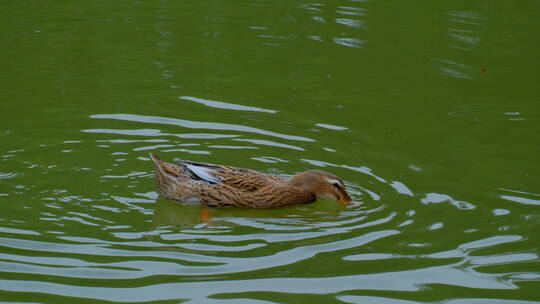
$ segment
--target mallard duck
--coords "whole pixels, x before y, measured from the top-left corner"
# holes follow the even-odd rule
[[[155,153],[149,153],[155,165],[155,178],[157,187],[161,195],[168,199],[186,204],[201,205],[211,207],[271,208],[283,207],[293,205],[313,203],[319,198],[331,200],[344,204],[350,203],[351,199],[346,190],[343,181],[335,175],[319,170],[310,170],[300,173],[288,178],[264,174],[250,169],[188,161],[182,161],[177,165],[161,161]]]

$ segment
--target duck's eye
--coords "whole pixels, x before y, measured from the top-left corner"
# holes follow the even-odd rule
[[[338,189],[342,188],[340,187],[342,186],[338,183],[333,183],[333,186]]]

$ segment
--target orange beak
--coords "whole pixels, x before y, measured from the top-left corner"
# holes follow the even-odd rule
[[[344,205],[348,205],[351,201],[351,199],[347,192],[343,190],[340,191],[340,196],[341,196],[338,200],[338,202]]]
[[[350,197],[346,196],[341,197],[338,201],[340,203],[344,205],[348,205],[351,201]]]

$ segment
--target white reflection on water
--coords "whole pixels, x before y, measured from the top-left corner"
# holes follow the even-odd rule
[[[332,42],[337,45],[353,48],[362,48],[365,41],[359,37],[362,31],[368,30],[366,23],[367,8],[361,7],[359,1],[351,1],[345,6],[340,6],[330,5],[326,3],[302,3],[298,4],[298,8],[302,11],[297,14],[289,16],[289,19],[298,22],[304,18],[304,26],[301,32],[290,32],[290,28],[286,28],[288,32],[279,32],[279,24],[274,27],[263,26],[259,25],[255,26],[248,26],[252,30],[257,31],[257,37],[265,40],[262,44],[274,47],[285,47],[281,41],[286,40],[292,41],[300,37],[307,37],[308,39],[321,42],[326,41]],[[330,35],[321,35],[321,33],[330,33]],[[260,34],[261,30],[264,30],[265,34]]]
[[[478,53],[482,38],[481,38],[485,30],[484,26],[487,18],[481,14],[471,11],[455,11],[446,13],[445,25],[442,30],[445,36],[445,46],[453,50],[448,54],[455,54],[453,59],[433,58],[436,63],[436,65],[443,75],[461,79],[473,79],[473,75],[481,72],[482,67],[477,65],[482,64],[479,57],[479,62],[464,62],[465,58],[469,58],[476,53]]]
[[[149,123],[173,125],[194,129],[203,129],[222,130],[243,132],[250,133],[255,133],[263,135],[277,137],[290,140],[312,142],[316,140],[310,138],[298,136],[288,135],[247,126],[234,124],[211,122],[206,122],[192,121],[180,119],[156,116],[152,116],[129,114],[97,114],[89,116],[92,118],[103,119],[111,119],[129,121],[134,121],[144,123]]]
[[[0,237],[0,241],[10,247],[29,250],[37,250],[53,246],[57,252],[77,254],[85,254],[89,252],[94,256],[125,257],[130,259],[122,261],[105,263],[93,262],[87,262],[84,268],[65,268],[73,258],[63,258],[51,261],[48,265],[37,266],[27,265],[45,259],[41,257],[34,258],[30,256],[17,259],[13,262],[5,262],[3,267],[15,268],[12,271],[26,273],[37,273],[70,277],[101,278],[142,278],[154,275],[170,275],[181,274],[185,276],[226,274],[250,271],[287,265],[309,259],[320,253],[329,252],[359,247],[401,232],[394,230],[382,230],[366,233],[358,236],[336,241],[329,243],[324,242],[311,244],[304,238],[299,239],[303,244],[267,255],[247,257],[234,257],[222,256],[221,246],[228,247],[226,251],[231,251],[231,245],[239,251],[240,247],[223,241],[219,236],[213,238],[220,241],[222,245],[208,245],[218,251],[203,250],[202,252],[192,250],[196,243],[189,243],[186,248],[183,243],[169,244],[147,241],[117,242],[123,248],[153,248],[153,250],[128,250],[117,248],[111,248],[112,243],[88,238],[80,238],[60,237],[77,243],[67,244],[13,239]],[[337,227],[314,233],[313,237],[325,236],[342,233],[348,229]],[[254,239],[252,234],[249,245],[242,245],[245,251],[267,246],[262,240]],[[211,234],[201,235],[201,239],[212,238]],[[125,266],[137,271],[125,271]],[[161,260],[148,260],[148,257],[158,258]],[[304,232],[297,235],[312,234],[309,232]],[[274,234],[286,236],[283,232]],[[164,250],[167,248],[176,249],[172,251]],[[6,254],[0,256],[6,259]],[[272,242],[280,242],[278,239]],[[27,268],[27,271],[19,268]]]
[[[316,123],[316,126],[332,130],[336,130],[340,131],[343,130],[347,130],[348,128],[346,127],[334,125],[322,123]]]
[[[0,280],[0,284],[10,291],[51,293],[67,296],[114,301],[130,302],[151,301],[188,298],[195,299],[206,298],[213,295],[259,291],[261,286],[265,286],[264,292],[295,293],[320,294],[329,294],[342,292],[350,290],[388,290],[389,286],[398,291],[420,291],[424,285],[440,284],[473,288],[498,289],[514,289],[518,287],[511,283],[500,281],[495,275],[485,274],[481,276],[476,276],[468,272],[444,266],[435,266],[420,269],[381,273],[344,276],[313,278],[274,278],[239,280],[228,280],[197,282],[168,283],[129,288],[120,288],[79,286],[45,282],[27,281]]]
[[[225,109],[244,111],[266,112],[267,113],[277,113],[278,111],[266,109],[258,107],[247,106],[231,103],[222,102],[195,97],[187,96],[181,96],[180,99],[191,101],[205,105],[209,107]]]
[[[427,193],[424,198],[420,199],[423,204],[438,203],[448,202],[452,205],[458,208],[458,209],[467,210],[475,209],[477,207],[471,203],[464,201],[456,200],[454,199],[450,196],[446,194],[434,193]]]
[[[365,28],[365,26],[362,21],[353,19],[343,18],[336,18],[336,23],[342,24],[350,27],[357,28]]]
[[[382,303],[389,304],[418,304],[419,302],[415,301],[384,297],[367,296],[349,295],[343,296],[337,296],[338,299],[347,303],[370,304],[378,304]],[[445,299],[443,303],[448,304],[512,304],[537,304],[537,301],[529,301],[506,299],[473,298],[460,298],[456,299]]]
[[[360,48],[365,41],[355,38],[333,38],[334,42],[337,44],[344,46],[356,48]]]
[[[540,206],[540,194],[536,193],[528,192],[505,188],[500,188],[498,189],[507,193],[511,193],[513,195],[505,194],[501,194],[498,196],[506,201],[514,202],[525,205],[534,206]],[[498,214],[504,215],[509,213],[509,211],[505,212],[499,209]],[[506,209],[501,209],[504,210]]]
[[[506,195],[500,195],[501,198],[509,201],[516,202],[521,204],[530,205],[535,205],[540,206],[540,200],[522,197]]]
[[[246,139],[242,138],[244,139],[232,139],[235,141],[249,142],[254,144],[270,146],[278,147],[287,148],[295,150],[304,151],[304,149],[300,147],[288,144],[279,143],[274,141],[257,139]]]
[[[172,136],[180,138],[201,139],[209,139],[232,138],[240,135],[228,134],[206,133],[180,133],[182,134],[163,133],[157,129],[84,129],[80,132],[89,133],[116,134],[120,135],[141,136]]]

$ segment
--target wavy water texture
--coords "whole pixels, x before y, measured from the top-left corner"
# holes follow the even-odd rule
[[[66,299],[83,298],[94,301],[135,302],[182,300],[224,302],[216,298],[252,298],[241,301],[273,303],[272,297],[252,297],[248,294],[262,291],[272,295],[282,294],[335,295],[333,299],[349,303],[377,301],[376,292],[397,293],[403,292],[428,293],[436,286],[455,289],[457,294],[469,290],[481,290],[487,293],[506,293],[510,296],[524,283],[540,280],[540,272],[523,270],[519,264],[540,262],[538,253],[525,250],[509,252],[503,249],[510,244],[526,244],[530,242],[525,235],[513,234],[488,235],[471,222],[477,205],[445,194],[434,192],[420,193],[404,181],[393,180],[365,166],[335,163],[313,159],[302,159],[305,163],[331,171],[342,170],[365,177],[367,187],[347,180],[347,185],[354,198],[363,203],[346,208],[321,201],[315,205],[265,211],[253,210],[210,210],[210,219],[200,218],[200,207],[184,206],[158,198],[157,193],[140,191],[151,181],[151,169],[121,173],[119,169],[101,176],[102,180],[118,180],[133,189],[116,194],[105,193],[100,197],[75,196],[72,190],[46,191],[40,199],[49,202],[38,216],[44,224],[39,231],[5,227],[0,230],[0,267],[6,275],[0,282],[3,290],[9,294],[46,295]],[[118,157],[129,158],[140,151],[154,150],[177,151],[175,144],[166,139],[169,135],[158,131],[132,133],[141,138],[136,140],[96,138],[95,145],[129,145],[134,148],[111,153]],[[184,120],[124,114],[120,115],[92,115],[93,118],[127,119],[138,124],[161,123],[185,126]],[[540,195],[503,189],[513,195],[501,195],[501,199],[528,202],[535,199],[515,199],[524,195],[535,197]],[[230,137],[210,136],[204,138],[192,137],[188,140],[224,141]],[[125,132],[92,132],[101,136],[124,136]],[[207,130],[217,126],[232,129],[228,124],[203,124]],[[323,124],[326,129],[341,133],[345,128]],[[512,215],[496,208],[492,218]],[[440,235],[452,235],[452,242],[439,243]],[[453,218],[462,218],[469,226],[456,226]],[[287,159],[265,156],[276,163],[289,163]],[[406,207],[394,208],[389,205],[398,200]],[[69,141],[69,145],[81,145],[85,142]],[[464,299],[456,298],[445,300],[458,303]],[[261,135],[276,135],[272,132],[257,132]],[[385,298],[391,303],[405,300]],[[263,140],[246,140],[257,145]],[[230,148],[213,145],[214,150]],[[244,125],[241,130],[254,130]],[[133,282],[133,286],[126,286],[125,282]],[[290,136],[281,134],[274,137]]]
[[[540,112],[536,69],[538,10],[534,1],[438,1],[414,2],[358,0],[320,1],[125,1],[61,1],[5,1],[0,11],[2,42],[1,102],[0,167],[0,303],[278,303],[503,304],[540,303],[540,206],[538,142]],[[162,159],[173,163],[181,159],[243,167],[285,177],[313,168],[339,175],[355,203],[346,206],[323,200],[307,205],[271,210],[212,209],[169,202],[157,194],[149,152],[157,152]]]

